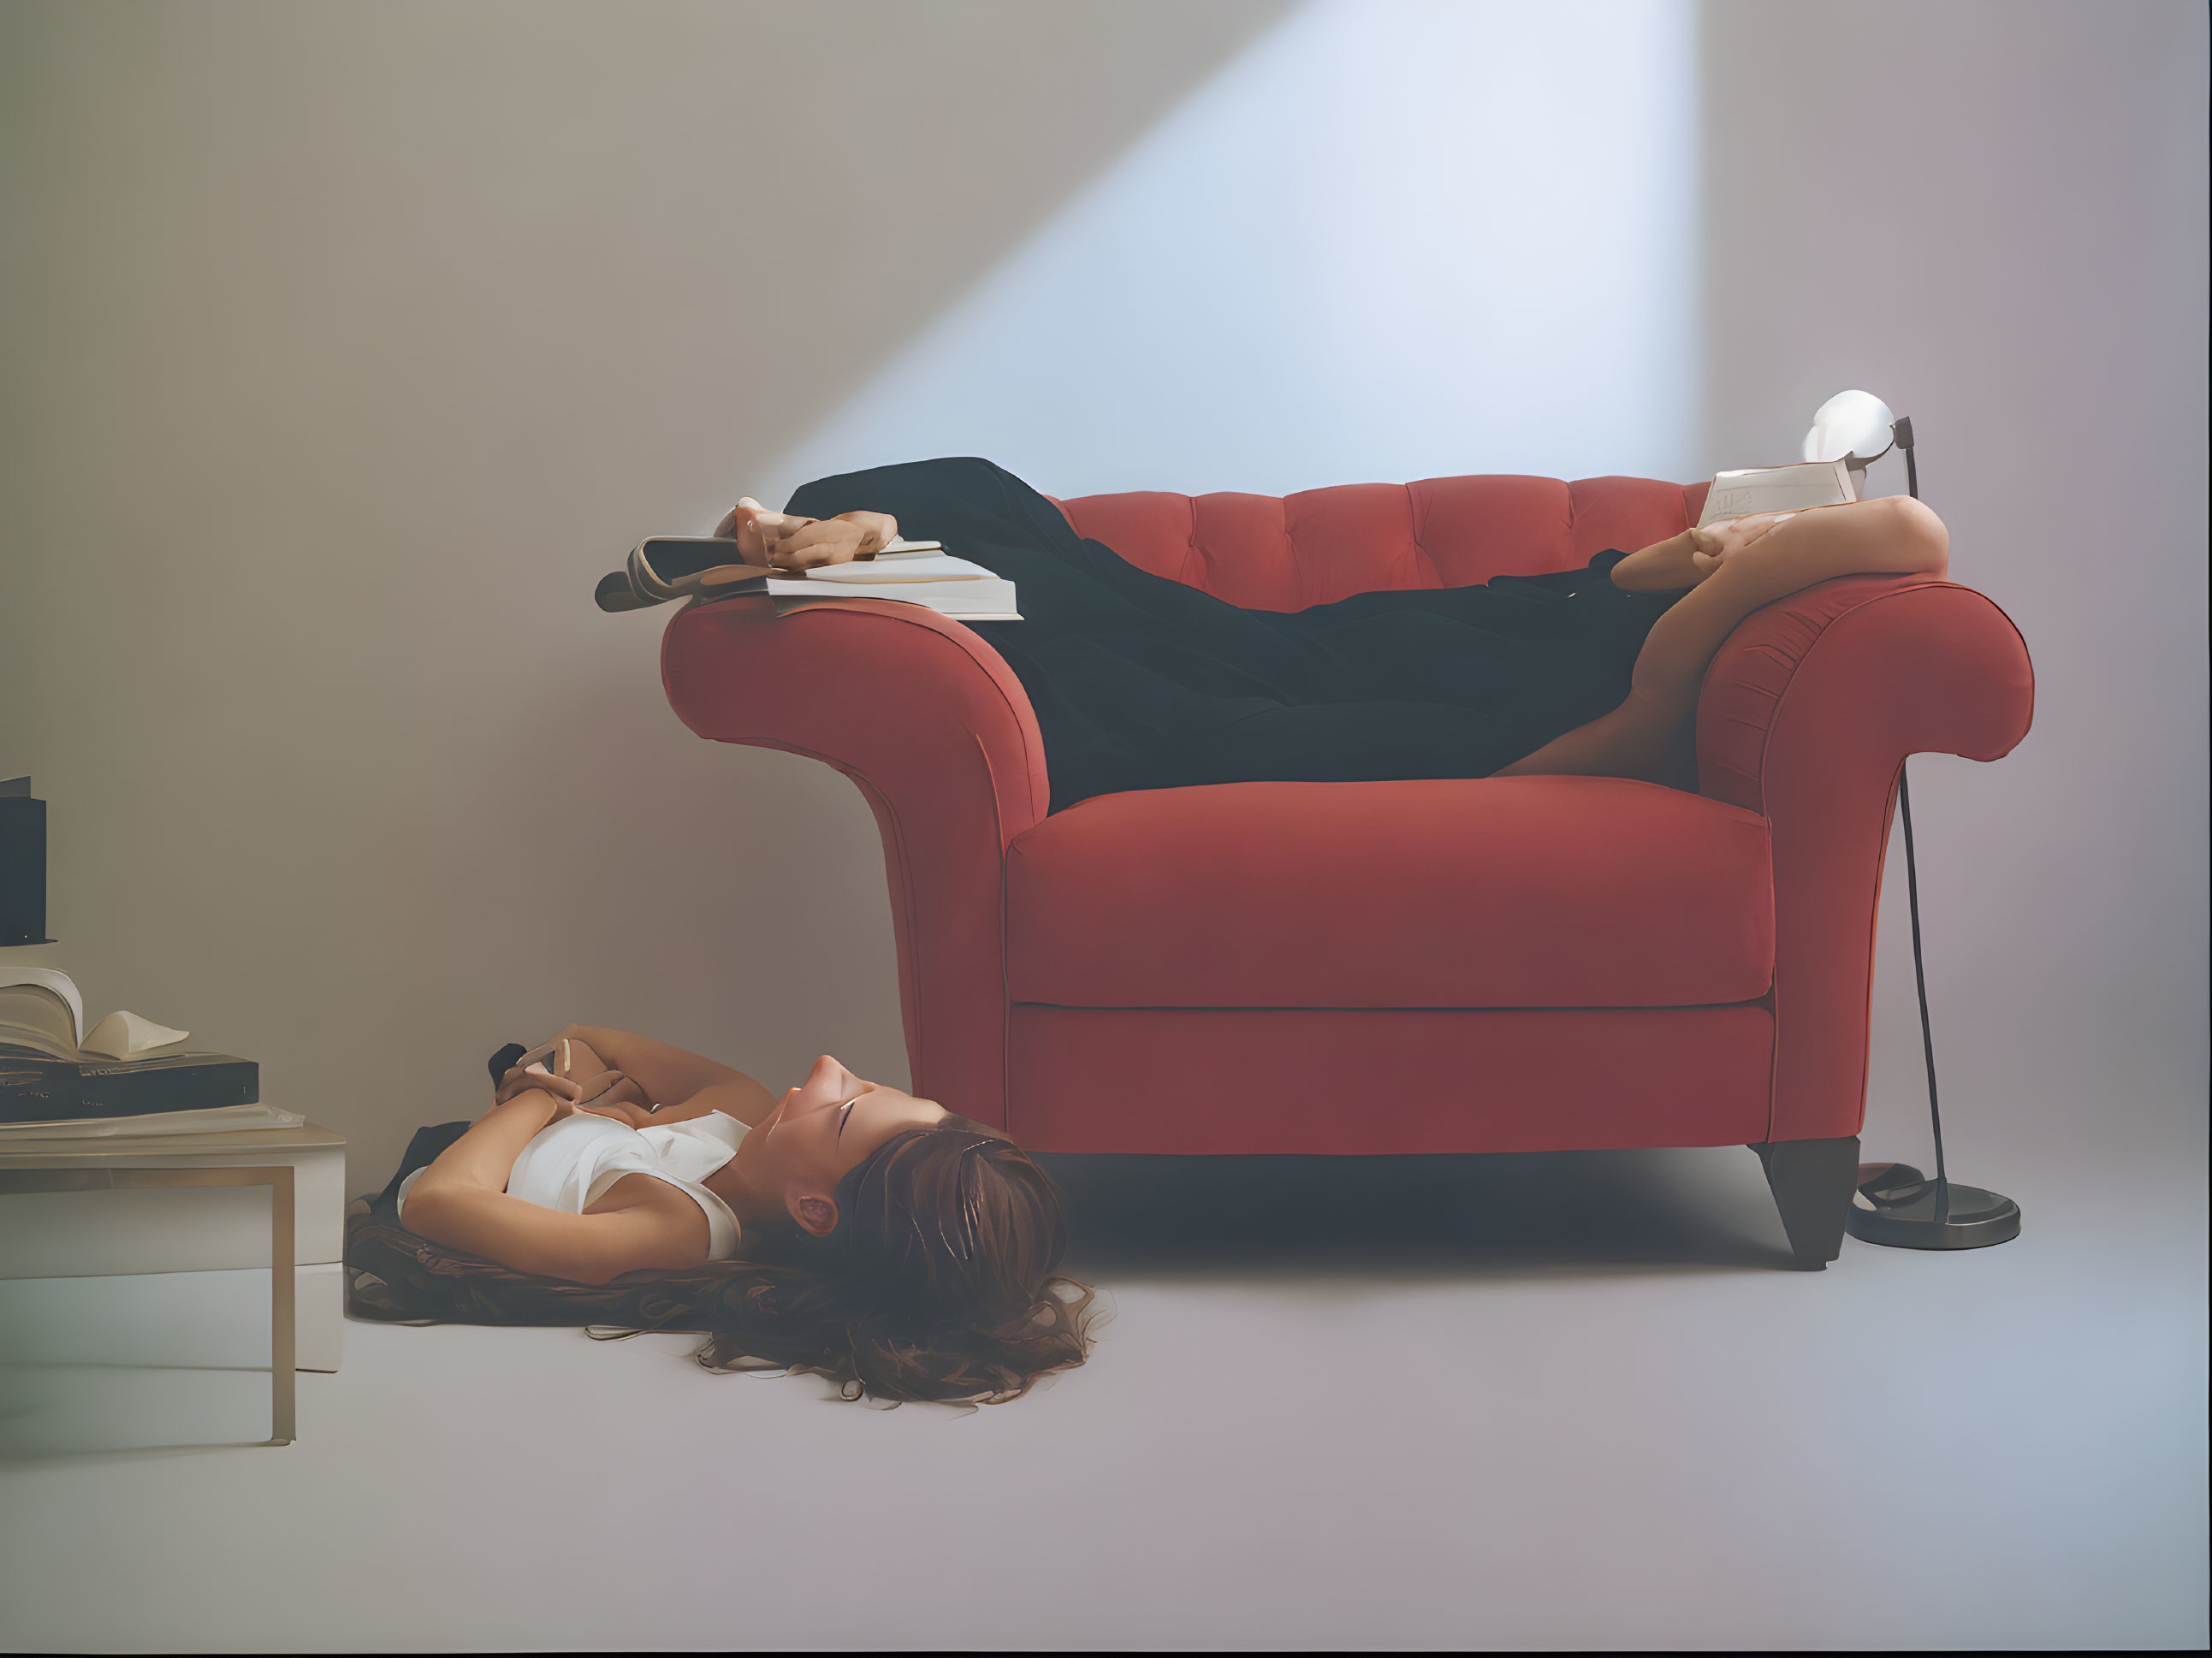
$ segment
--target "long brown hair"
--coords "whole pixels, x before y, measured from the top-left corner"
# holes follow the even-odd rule
[[[953,1114],[934,1127],[897,1134],[846,1175],[836,1189],[838,1223],[819,1239],[785,1218],[744,1227],[741,1258],[675,1270],[632,1272],[599,1286],[526,1273],[440,1246],[374,1212],[349,1220],[344,1252],[349,1309],[356,1316],[390,1321],[584,1326],[600,1337],[662,1330],[704,1333],[696,1361],[713,1371],[777,1370],[820,1373],[836,1382],[843,1398],[986,1403],[1019,1398],[1044,1374],[1081,1363],[1090,1347],[1091,1288],[1058,1272],[1068,1240],[1064,1204],[1049,1175],[1001,1132]]]

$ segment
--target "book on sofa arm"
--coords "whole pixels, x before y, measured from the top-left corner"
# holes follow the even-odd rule
[[[1014,583],[977,564],[946,553],[939,542],[894,542],[872,557],[793,573],[729,562],[696,576],[696,600],[705,603],[727,597],[763,593],[779,601],[814,601],[858,598],[887,599],[924,605],[952,619],[968,621],[1019,620]],[[657,538],[646,547],[669,546],[676,557],[694,561],[705,556],[692,550],[713,544],[709,539]]]
[[[781,600],[860,598],[889,599],[922,604],[957,620],[1018,620],[1013,581],[997,576],[985,568],[943,551],[938,544],[893,544],[872,559],[818,567],[794,578],[763,575],[730,591],[761,590]]]
[[[187,1050],[182,1045],[187,1035],[129,1014],[112,1014],[85,1035],[81,995],[67,975],[56,969],[16,969],[0,985],[0,1124],[123,1118],[147,1114],[211,1110],[258,1102],[258,1064],[228,1054]]]
[[[956,620],[1019,620],[1013,582],[972,562],[939,551],[903,550],[896,544],[870,559],[810,569],[801,580],[767,578],[761,586],[777,599],[816,601],[829,598],[884,598],[923,604]]]
[[[1698,524],[1701,528],[1718,520],[1770,513],[1788,513],[1854,501],[1858,498],[1844,459],[1825,462],[1799,463],[1774,467],[1726,471],[1716,473]]]

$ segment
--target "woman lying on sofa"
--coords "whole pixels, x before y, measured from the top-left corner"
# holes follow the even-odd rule
[[[624,1030],[568,1026],[567,1076],[514,1067],[519,1045],[494,1055],[495,1103],[480,1118],[420,1130],[390,1184],[349,1218],[345,1254],[352,1311],[369,1318],[672,1329],[708,1334],[696,1357],[709,1369],[788,1368],[828,1375],[851,1398],[997,1400],[1019,1396],[1042,1374],[1083,1361],[1089,1289],[1058,1273],[1068,1230],[1057,1188],[1006,1135],[929,1102],[854,1076],[826,1054],[781,1098],[745,1073]]]
[[[1015,582],[1022,622],[968,623],[1003,655],[1029,693],[1042,738],[1054,811],[1098,793],[1239,780],[1339,780],[1567,773],[1625,776],[1692,788],[1696,695],[1709,661],[1740,621],[1763,604],[1833,577],[1860,573],[1942,573],[1948,535],[1935,513],[1906,496],[1723,521],[1629,553],[1607,549],[1580,569],[1463,586],[1366,592],[1292,613],[1244,610],[1181,582],[1150,574],[1076,532],[1052,501],[988,461],[957,458],[827,477],[801,487],[788,503],[795,530],[748,498],[721,523],[747,561],[800,568],[866,556],[896,536],[933,540]]]

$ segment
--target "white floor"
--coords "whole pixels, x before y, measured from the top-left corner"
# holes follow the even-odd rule
[[[1939,1257],[1850,1243],[1826,1273],[1781,1271],[1781,1234],[1750,1153],[1728,1151],[1435,1161],[1091,1166],[1066,1175],[1088,1236],[1084,1264],[1115,1306],[1091,1363],[1021,1402],[975,1412],[841,1406],[812,1380],[708,1376],[685,1363],[678,1337],[598,1345],[573,1332],[349,1326],[343,1371],[300,1376],[301,1441],[284,1449],[220,1444],[266,1433],[265,1371],[17,1368],[0,1429],[0,1642],[18,1651],[860,1648],[1937,1648],[2200,1646],[2207,1641],[2204,1193],[2193,1158],[2149,1178],[2014,1182],[2028,1228],[2009,1246]]]

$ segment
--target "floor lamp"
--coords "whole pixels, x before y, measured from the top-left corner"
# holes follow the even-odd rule
[[[2014,1201],[1996,1193],[1949,1181],[1946,1167],[1924,972],[1909,780],[1901,763],[1899,797],[1904,830],[1915,970],[1936,1168],[1931,1181],[1917,1169],[1901,1163],[1864,1165],[1846,1219],[1847,1230],[1856,1238],[1875,1244],[1926,1249],[1977,1248],[2010,1241],[2021,1231],[2021,1211]],[[1802,452],[1806,461],[1844,460],[1856,486],[1863,484],[1866,466],[1894,446],[1905,452],[1910,495],[1919,499],[1911,418],[1894,418],[1882,401],[1862,391],[1846,391],[1828,400],[1816,413]]]

